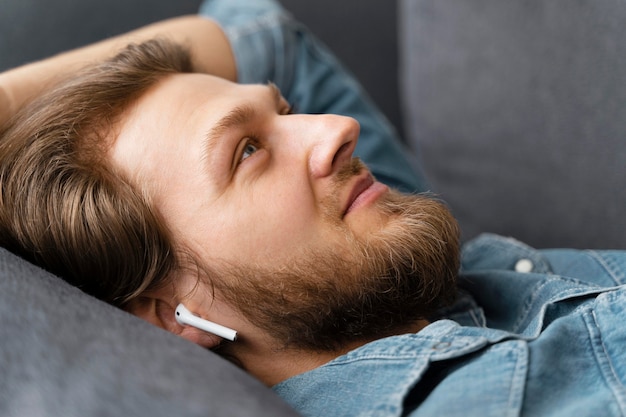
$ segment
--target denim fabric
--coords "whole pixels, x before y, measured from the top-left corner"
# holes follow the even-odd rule
[[[369,167],[378,180],[405,192],[429,191],[427,183],[410,153],[399,139],[395,130],[384,116],[374,105],[358,83],[324,46],[302,25],[294,20],[278,3],[272,0],[208,0],[201,5],[200,14],[215,19],[224,30],[231,44],[235,56],[239,83],[266,83],[270,81],[278,86],[287,100],[293,105],[296,112],[305,113],[327,113],[351,116],[360,123],[361,133],[355,152]]]
[[[381,339],[353,351],[315,370],[292,378],[274,387],[277,393],[306,416],[550,416],[626,416],[626,325],[626,289],[622,286],[626,280],[626,252],[562,250],[537,251],[514,240],[485,234],[464,246],[460,279],[461,295],[457,303],[420,332]],[[527,267],[524,273],[515,271],[521,260]]]

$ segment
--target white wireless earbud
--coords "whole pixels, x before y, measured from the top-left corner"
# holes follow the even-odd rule
[[[237,331],[207,320],[201,318],[193,314],[181,303],[177,307],[175,311],[175,316],[176,320],[179,324],[192,326],[204,331],[218,336],[231,341],[235,341],[237,337]]]

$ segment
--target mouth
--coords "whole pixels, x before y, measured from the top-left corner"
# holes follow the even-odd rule
[[[375,181],[370,173],[366,172],[358,178],[350,193],[343,210],[343,217],[356,210],[361,207],[369,205],[389,190],[387,186],[379,182]]]

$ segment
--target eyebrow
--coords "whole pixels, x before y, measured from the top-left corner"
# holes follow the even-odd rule
[[[229,131],[238,127],[248,124],[256,115],[256,110],[250,105],[245,104],[231,109],[226,115],[219,119],[216,123],[208,132],[205,136],[204,148],[203,149],[202,160],[204,160],[212,171],[215,164],[211,164],[211,155],[215,155],[216,150],[220,143],[220,139]],[[275,105],[277,108],[282,100],[282,95],[278,87],[274,83],[270,82],[266,84],[270,92]]]

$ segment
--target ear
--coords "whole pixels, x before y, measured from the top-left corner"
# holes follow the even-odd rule
[[[177,322],[175,316],[175,307],[174,302],[169,302],[162,299],[157,296],[148,295],[137,297],[132,300],[125,306],[125,310],[153,324],[190,341],[206,348],[213,348],[219,345],[222,339],[217,336],[213,335],[191,326],[182,325]]]

